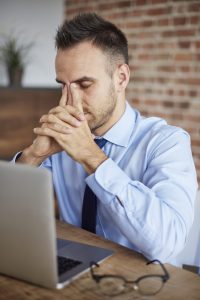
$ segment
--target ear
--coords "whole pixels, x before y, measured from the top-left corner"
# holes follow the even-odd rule
[[[125,90],[128,84],[130,77],[130,70],[128,65],[126,64],[122,64],[118,66],[116,70],[115,77],[116,90],[119,92],[121,92]]]

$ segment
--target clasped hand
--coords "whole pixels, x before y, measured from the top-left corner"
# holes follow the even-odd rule
[[[63,150],[67,152],[73,159],[81,163],[85,156],[87,152],[91,150],[91,146],[95,146],[91,132],[86,119],[84,115],[81,98],[81,92],[76,84],[72,83],[70,86],[71,96],[69,93],[66,84],[62,91],[62,96],[58,106],[50,110],[48,114],[42,116],[39,122],[43,125],[39,128],[34,128],[34,133],[38,135],[47,137],[51,139],[51,143],[49,143],[51,150],[48,151],[50,155]],[[70,105],[68,103],[68,99],[70,98]]]

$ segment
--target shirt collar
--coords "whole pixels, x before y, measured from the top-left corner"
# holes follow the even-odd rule
[[[114,144],[125,147],[128,145],[136,120],[136,112],[126,101],[126,106],[125,111],[117,123],[114,124],[103,136],[105,139]]]

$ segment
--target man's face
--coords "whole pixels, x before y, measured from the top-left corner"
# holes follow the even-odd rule
[[[107,131],[116,121],[117,115],[118,113],[116,108],[117,100],[117,93],[115,87],[114,81],[108,73],[106,67],[106,63],[109,64],[108,58],[104,55],[102,51],[88,42],[84,42],[72,48],[63,50],[58,50],[55,63],[57,81],[68,86],[74,82],[78,84],[84,112],[90,128],[92,132],[97,135],[101,135]],[[72,105],[71,101],[69,96],[68,104]]]

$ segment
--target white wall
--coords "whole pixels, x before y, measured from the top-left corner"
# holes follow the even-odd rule
[[[29,62],[26,69],[23,80],[23,86],[56,86],[55,79],[54,59],[55,55],[54,39],[57,27],[62,23],[64,15],[64,0],[0,0],[0,37],[5,34],[10,34],[10,32],[18,33],[21,41],[23,39],[28,42],[34,40],[34,45],[31,49],[29,55]],[[0,64],[0,85],[7,85],[7,78],[5,68]]]

